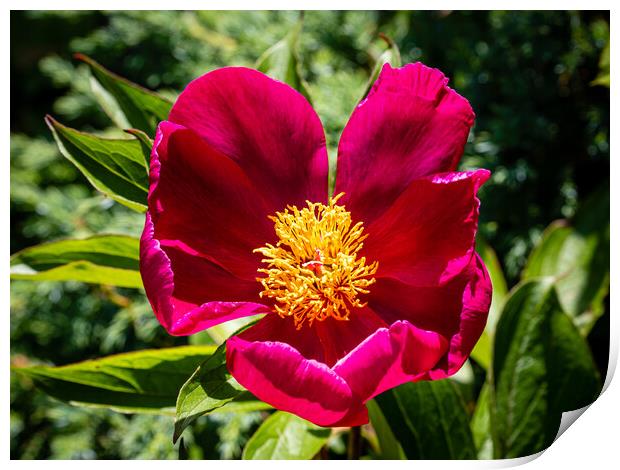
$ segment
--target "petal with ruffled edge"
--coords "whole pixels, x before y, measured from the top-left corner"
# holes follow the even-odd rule
[[[422,329],[436,332],[449,341],[447,352],[425,377],[435,379],[447,377],[458,371],[469,355],[484,330],[492,297],[492,285],[484,264],[478,255],[474,253],[468,266],[456,277],[443,286],[413,286],[388,278],[378,279],[369,296],[369,306],[388,323],[404,320]]]
[[[235,161],[261,190],[270,203],[271,213],[284,209],[287,204],[302,206],[306,199],[315,202],[325,202],[327,195],[328,161],[323,128],[318,116],[306,99],[294,89],[255,70],[241,67],[225,67],[206,74],[192,81],[181,94],[170,112],[169,120],[194,130],[213,147]]]
[[[263,341],[247,341],[238,335],[227,340],[227,363],[229,371],[237,381],[260,399],[281,410],[293,413],[320,426],[349,426],[360,425],[368,422],[367,410],[358,398],[354,395],[346,381],[324,364],[315,360],[306,358],[290,345],[281,342]]]
[[[364,243],[363,253],[369,260],[378,261],[379,267],[375,278],[391,277],[412,285],[421,286],[443,284],[459,274],[468,264],[472,256],[478,221],[479,200],[476,196],[478,189],[489,177],[489,170],[439,174],[414,180],[387,211],[366,228],[367,238]]]
[[[412,325],[406,321],[397,321],[388,328],[381,328],[363,342],[335,365],[333,370],[346,381],[355,393],[363,398],[364,402],[386,390],[397,386],[403,383],[417,379],[434,367],[447,350],[448,344],[447,340],[437,332],[423,330]]]
[[[255,281],[257,267],[260,263],[261,255],[252,252],[255,248],[274,238],[273,223],[268,220],[269,209],[260,192],[235,162],[210,146],[191,130],[169,122],[162,122],[159,126],[151,157],[150,186],[148,204],[155,231],[155,239],[168,241],[189,253],[204,257],[242,279]]]
[[[292,317],[283,318],[276,314],[266,316],[255,325],[240,334],[243,339],[250,342],[259,341],[282,342],[290,345],[308,359],[312,359],[331,367],[339,360],[345,356],[379,328],[388,327],[387,323],[373,311],[367,308],[356,308],[351,312],[349,320],[344,321],[328,318],[323,321],[315,321],[310,325],[306,324],[299,329],[296,328]]]
[[[419,62],[399,68],[391,68],[389,64],[385,65],[367,98],[356,107],[343,132],[338,149],[337,175],[335,194],[346,192],[341,200],[356,219],[369,223],[382,213],[414,179],[440,172],[454,171],[462,154],[470,128],[474,121],[474,114],[467,100],[447,86],[448,79],[439,70],[427,67]]]
[[[246,316],[269,312],[268,307],[258,303],[258,283],[238,279],[225,270],[205,258],[189,254],[173,245],[166,247],[158,240],[154,238],[154,227],[149,213],[147,213],[145,226],[140,245],[140,269],[146,293],[157,318],[171,335],[189,335],[226,321]]]

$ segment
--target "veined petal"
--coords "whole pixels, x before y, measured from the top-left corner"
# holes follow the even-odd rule
[[[150,187],[148,203],[155,231],[154,238],[183,248],[185,252],[206,258],[239,278],[254,281],[261,256],[252,250],[274,237],[272,223],[267,219],[269,209],[260,192],[235,162],[211,147],[191,130],[169,122],[162,122],[159,126],[151,158]]]
[[[368,97],[357,106],[345,128],[339,143],[336,188],[334,193],[346,192],[342,200],[356,219],[370,223],[391,205],[412,180],[436,173],[455,170],[462,153],[470,129],[474,121],[474,114],[468,101],[447,86],[448,80],[439,70],[427,67],[420,63],[416,63],[393,69],[388,63],[384,66]]]
[[[369,260],[375,260],[380,263],[375,278],[388,277],[417,286],[428,286],[446,283],[461,272],[468,265],[474,250],[474,241],[477,228],[479,201],[476,195],[478,188],[490,177],[487,169],[467,172],[439,174],[413,181],[388,210],[367,227],[368,237],[363,251]]]
[[[270,213],[281,210],[289,204],[301,206],[306,199],[315,202],[325,202],[327,197],[327,184],[328,164],[324,132],[318,116],[304,97],[289,86],[252,69],[240,67],[225,67],[206,74],[192,81],[178,98],[170,113],[169,120],[193,130],[211,146],[234,160],[263,193],[270,204]]]
[[[145,227],[140,243],[140,269],[146,293],[157,318],[171,335],[189,335],[226,321],[269,311],[268,307],[258,303],[258,286],[256,282],[240,280],[217,265],[204,258],[191,255],[173,246],[165,248],[154,236],[154,227],[149,213],[147,211]]]
[[[363,342],[335,365],[333,369],[335,373],[344,378],[354,392],[363,398],[364,402],[386,390],[397,386],[403,383],[421,378],[426,373],[435,366],[445,353],[448,347],[448,341],[438,333],[420,329],[406,321],[397,321],[388,328],[381,328]]]
[[[466,268],[456,277],[444,285],[438,286],[415,286],[388,278],[378,279],[369,296],[369,306],[388,323],[404,320],[422,329],[437,332],[448,340],[447,352],[426,377],[435,379],[449,376],[458,371],[468,356],[484,330],[491,301],[492,289],[491,282],[485,267],[478,255],[474,254]]]
[[[296,349],[285,343],[266,341],[247,341],[238,335],[227,340],[227,364],[230,372],[236,380],[260,399],[281,410],[290,412],[321,426],[350,426],[368,423],[367,410],[353,394],[347,382],[323,363],[303,357]]]

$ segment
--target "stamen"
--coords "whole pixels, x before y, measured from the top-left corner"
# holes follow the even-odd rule
[[[360,301],[357,295],[370,293],[367,288],[375,282],[374,275],[379,267],[377,262],[367,265],[365,257],[357,257],[367,236],[363,234],[363,223],[359,222],[353,226],[350,213],[336,203],[345,193],[341,193],[329,200],[328,205],[306,201],[307,207],[300,210],[294,206],[289,206],[282,212],[270,217],[275,223],[275,231],[279,239],[276,245],[268,244],[254,250],[266,257],[261,261],[268,266],[257,270],[267,276],[257,279],[264,288],[260,296],[274,299],[276,312],[282,317],[293,317],[296,328],[300,329],[306,321],[311,325],[313,321],[322,321],[330,317],[340,320],[348,320],[352,309],[363,307],[367,304]]]

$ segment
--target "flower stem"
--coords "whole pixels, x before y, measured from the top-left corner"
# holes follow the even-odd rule
[[[349,434],[349,439],[348,443],[347,456],[349,460],[359,460],[361,452],[361,426],[355,426],[351,428]]]

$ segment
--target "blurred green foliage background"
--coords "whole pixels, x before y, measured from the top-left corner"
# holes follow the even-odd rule
[[[403,63],[419,61],[442,70],[451,80],[451,86],[470,101],[478,117],[462,162],[462,168],[483,167],[492,170],[492,179],[483,187],[480,234],[496,251],[510,287],[517,282],[528,255],[552,220],[571,217],[583,201],[609,186],[609,89],[601,75],[600,60],[609,39],[609,15],[605,12],[348,12],[306,11],[300,49],[303,73],[315,106],[325,126],[330,152],[334,155],[340,133],[361,95],[375,62],[385,48],[377,33],[386,33],[400,47]],[[140,235],[144,217],[98,194],[58,150],[42,118],[49,112],[71,127],[111,135],[118,132],[92,97],[86,65],[71,59],[75,52],[87,54],[112,71],[173,98],[191,79],[218,67],[230,65],[252,66],[258,57],[292,28],[299,12],[164,12],[35,11],[11,12],[11,253],[40,242],[65,237],[81,237],[100,232]],[[38,363],[59,365],[122,351],[187,344],[188,338],[170,338],[156,321],[143,295],[135,290],[86,285],[78,282],[38,283],[16,281],[11,284],[11,355],[14,366]],[[11,458],[177,458],[179,447],[171,444],[172,417],[120,415],[107,410],[74,408],[37,392],[28,380],[11,375]],[[204,417],[185,436],[185,445],[191,458],[238,458],[245,442],[260,422],[260,412],[242,414],[224,413]],[[609,311],[605,311],[588,338],[603,377],[607,363]],[[330,440],[331,457],[344,457],[343,441]]]

